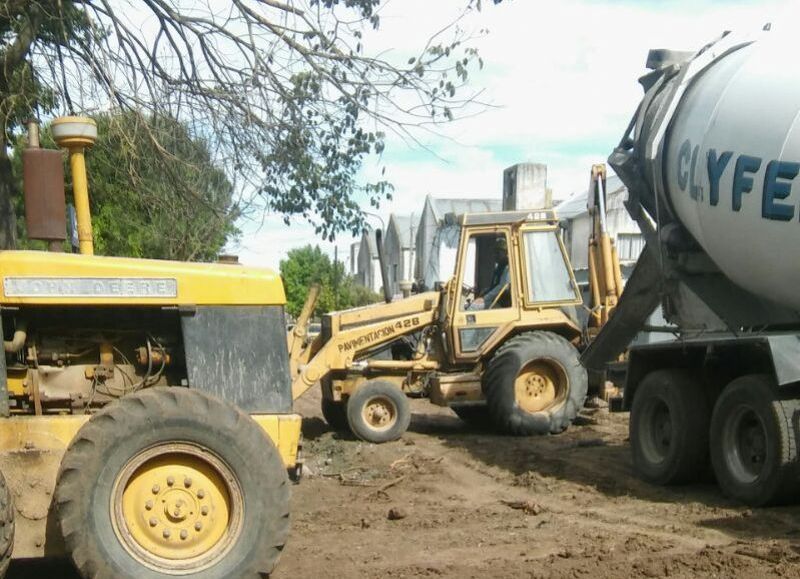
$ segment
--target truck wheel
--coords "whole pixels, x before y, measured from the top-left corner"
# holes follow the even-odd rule
[[[347,405],[347,418],[351,431],[359,438],[368,442],[381,443],[399,439],[406,431],[410,423],[411,414],[409,403],[404,393],[395,385],[388,381],[376,380],[370,380],[361,385],[349,399]]]
[[[487,405],[465,405],[453,405],[450,407],[461,420],[474,427],[479,428],[484,428],[491,425],[491,419]]]
[[[515,435],[525,435],[555,433],[565,430],[574,419],[584,402],[588,388],[586,371],[580,364],[577,351],[573,345],[562,337],[551,332],[537,331],[522,334],[512,338],[499,348],[491,360],[483,380],[483,389],[492,421],[503,432]]]
[[[250,417],[231,405],[199,392],[175,387],[146,389],[113,402],[90,419],[80,430],[64,455],[57,482],[56,501],[61,528],[68,550],[80,574],[87,579],[208,579],[228,577],[258,579],[272,572],[287,538],[289,522],[289,487],[285,467],[276,448]]]
[[[648,373],[639,384],[635,391],[629,424],[631,447],[634,469],[641,478],[653,484],[664,485],[687,483],[700,479],[708,470],[708,446],[710,410],[706,394],[694,376],[687,371],[675,369],[662,369]]]
[[[780,400],[773,377],[766,375],[747,375],[734,380],[723,390],[716,403],[711,420],[710,441],[711,460],[718,483],[724,493],[734,499],[752,506],[762,506],[784,502],[794,497],[798,489],[798,455],[792,419],[800,409],[800,400]]]
[[[0,578],[5,577],[9,567],[13,550],[15,526],[13,501],[11,493],[2,474],[0,472]]]
[[[333,429],[343,431],[349,430],[347,415],[347,404],[343,401],[334,401],[323,396],[321,402],[321,411],[326,421]]]

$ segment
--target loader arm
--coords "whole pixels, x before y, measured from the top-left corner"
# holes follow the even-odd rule
[[[591,302],[591,312],[588,325],[595,332],[600,330],[608,321],[618,303],[623,287],[618,253],[613,240],[609,234],[606,221],[607,210],[606,201],[606,167],[603,163],[592,166],[589,190],[588,208],[592,221],[592,231],[589,243],[588,259]]]
[[[304,349],[308,323],[313,314],[321,289],[319,284],[314,284],[310,287],[309,292],[303,307],[297,319],[294,327],[287,335],[287,341],[290,363],[290,375],[295,376],[297,372],[297,365],[302,355]]]
[[[405,335],[413,334],[435,323],[437,319],[440,296],[439,292],[429,292],[387,304],[379,304],[345,311],[326,314],[323,324],[323,332],[292,361],[298,370],[293,379],[292,391],[293,399],[297,399],[316,383],[326,377],[330,372],[338,370],[365,370],[369,368],[422,369],[435,369],[439,364],[428,360],[357,361],[359,357],[378,347],[389,343]]]

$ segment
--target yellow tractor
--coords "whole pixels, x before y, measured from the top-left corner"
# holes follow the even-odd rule
[[[69,554],[83,577],[100,579],[143,578],[259,578],[271,573],[288,535],[289,474],[297,468],[301,419],[293,413],[284,317],[285,296],[280,278],[272,272],[233,265],[184,263],[94,256],[83,152],[96,139],[96,128],[89,119],[70,117],[53,121],[53,134],[59,145],[70,149],[81,255],[39,251],[0,251],[1,307],[5,355],[0,358],[0,576],[4,575],[11,557],[28,559]],[[29,233],[59,249],[65,233],[61,152],[38,149],[34,131],[24,156]]]
[[[447,219],[460,225],[461,233],[454,277],[439,290],[419,294],[394,302],[386,295],[386,303],[323,315],[321,335],[307,342],[303,329],[313,310],[319,288],[313,288],[293,332],[288,337],[295,400],[319,381],[322,386],[322,412],[332,427],[349,430],[363,440],[378,443],[398,439],[410,425],[409,397],[427,397],[435,405],[448,406],[465,421],[493,425],[498,431],[516,435],[559,433],[568,427],[585,401],[590,379],[579,361],[579,352],[607,321],[622,289],[619,261],[605,223],[605,165],[596,165],[592,167],[587,207],[593,224],[589,245],[589,316],[585,323],[578,322],[577,310],[584,305],[562,239],[559,221],[553,210],[449,215]],[[602,395],[606,376],[593,372],[591,387]]]
[[[321,335],[303,347],[303,317],[310,313],[315,296],[313,292],[289,341],[294,378],[293,393],[295,399],[319,381],[323,389],[322,410],[328,422],[336,428],[349,428],[357,437],[374,443],[398,439],[407,428],[411,417],[407,397],[428,397],[432,403],[450,407],[466,421],[490,421],[501,431],[518,435],[556,433],[566,429],[582,406],[587,392],[587,374],[578,361],[582,330],[574,316],[574,309],[583,303],[560,235],[559,222],[553,210],[545,211],[469,214],[458,217],[461,233],[455,276],[439,291],[422,293],[397,301],[323,315]]]

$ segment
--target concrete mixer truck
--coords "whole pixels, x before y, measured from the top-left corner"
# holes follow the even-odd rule
[[[631,347],[622,407],[630,411],[630,436],[634,468],[643,479],[660,484],[682,483],[709,476],[709,464],[722,490],[735,499],[755,506],[785,502],[800,495],[798,444],[800,412],[800,235],[800,78],[793,63],[800,41],[766,30],[750,38],[727,33],[694,53],[653,50],[647,59],[650,72],[640,79],[646,93],[621,141],[608,160],[630,191],[626,207],[642,228],[647,244],[612,317],[581,358],[588,369],[598,369],[625,349],[659,303],[676,336],[674,340]]]

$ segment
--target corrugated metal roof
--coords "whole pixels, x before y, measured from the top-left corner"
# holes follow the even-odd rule
[[[418,223],[418,219],[415,214],[409,215],[400,215],[392,213],[390,219],[390,228],[394,222],[400,243],[403,248],[409,248],[413,246],[413,241],[412,236],[416,235],[416,231]]]
[[[588,211],[587,208],[588,190],[572,194],[573,195],[557,204],[555,208],[557,215],[560,219],[571,219]],[[613,175],[608,177],[606,183],[607,197],[614,195],[624,189],[624,185],[618,176]]]
[[[446,214],[451,213],[458,214],[488,212],[497,212],[502,210],[502,200],[498,199],[476,198],[441,198],[431,197],[432,206],[434,210],[437,220],[442,220]]]

